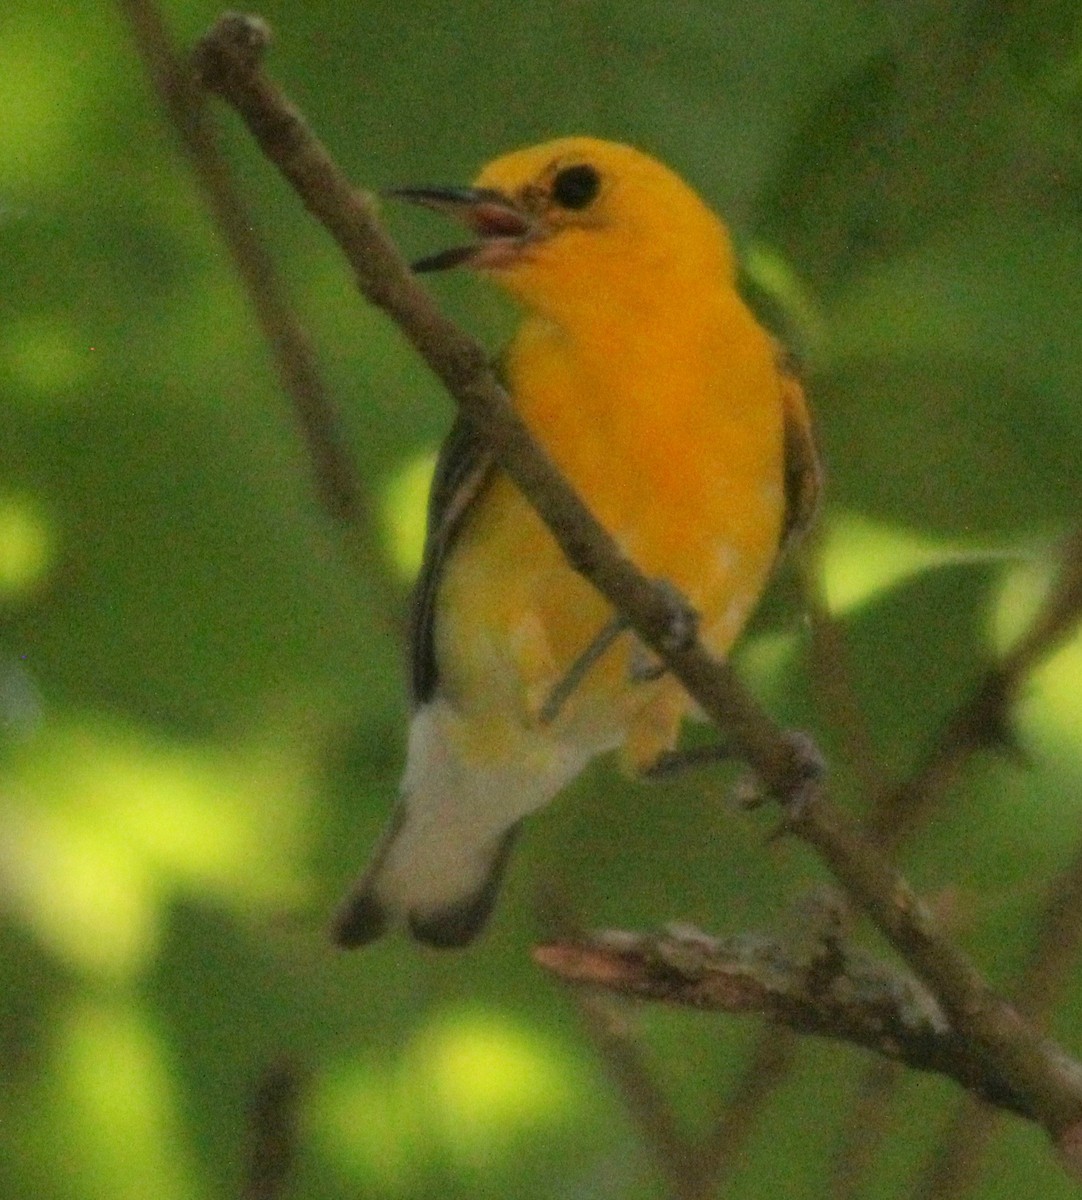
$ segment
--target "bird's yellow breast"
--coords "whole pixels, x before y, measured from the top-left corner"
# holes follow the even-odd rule
[[[509,350],[507,370],[511,395],[533,431],[592,510],[645,575],[673,583],[700,612],[703,637],[718,655],[727,652],[763,587],[777,552],[783,505],[783,444],[780,388],[771,344],[733,291],[719,286],[696,313],[675,309],[652,322],[637,313],[630,326],[642,331],[629,342],[621,314],[598,315],[588,322],[588,338],[541,318],[526,321]],[[446,688],[482,712],[490,733],[498,712],[529,725],[548,694],[613,613],[607,603],[568,566],[554,540],[512,484],[500,475],[479,500],[446,567],[437,622],[437,644]],[[631,639],[626,637],[591,672],[568,704],[565,722],[573,735],[609,745],[621,741],[638,713],[661,695],[668,725],[684,710],[676,684],[636,685],[630,681]]]

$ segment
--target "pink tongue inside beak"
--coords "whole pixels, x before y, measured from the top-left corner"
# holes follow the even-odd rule
[[[452,216],[478,235],[481,240],[473,245],[450,248],[425,257],[414,263],[412,269],[419,273],[450,269],[460,265],[479,267],[495,267],[506,264],[515,258],[531,228],[530,220],[506,197],[493,189],[448,187],[398,188],[387,194]]]
[[[466,223],[481,236],[486,238],[501,237],[517,238],[523,236],[529,230],[529,224],[524,216],[504,203],[482,202],[464,211]]]

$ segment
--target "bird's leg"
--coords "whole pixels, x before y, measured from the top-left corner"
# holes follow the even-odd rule
[[[665,751],[648,767],[639,776],[646,781],[653,782],[670,780],[686,772],[727,760],[732,756],[732,750],[724,742],[695,747]]]
[[[619,613],[612,617],[571,665],[566,673],[548,695],[537,714],[541,725],[549,724],[557,718],[566,703],[591,669],[615,641],[630,628],[630,623]],[[697,635],[698,615],[675,586],[665,579],[658,579],[655,584],[670,607],[670,627],[666,637],[674,648],[682,648],[692,643]],[[636,639],[630,655],[629,676],[632,683],[655,682],[666,673],[666,666]]]
[[[667,670],[665,664],[647,649],[640,641],[636,640],[631,650],[629,661],[629,676],[632,683],[643,683],[655,681],[663,676]]]
[[[538,717],[542,725],[550,724],[557,718],[568,700],[592,668],[609,648],[629,627],[628,620],[617,613],[604,626],[573,662],[566,672],[549,694],[539,710]]]

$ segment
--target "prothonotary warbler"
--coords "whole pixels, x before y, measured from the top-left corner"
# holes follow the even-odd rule
[[[456,217],[472,231],[471,244],[430,256],[416,270],[468,267],[494,280],[518,302],[524,315],[502,362],[509,395],[539,441],[640,571],[675,588],[699,614],[699,634],[713,655],[726,656],[755,605],[782,547],[811,517],[819,486],[818,462],[803,393],[776,346],[738,296],[733,250],[725,227],[694,191],[663,164],[629,146],[573,136],[509,154],[484,167],[473,186],[405,188],[397,195]],[[470,943],[489,916],[516,831],[525,815],[547,803],[596,756],[616,748],[633,771],[646,771],[674,746],[692,702],[672,676],[642,670],[645,654],[629,632],[613,640],[567,692],[555,716],[545,705],[613,618],[612,608],[567,563],[552,537],[516,488],[493,463],[482,436],[459,418],[441,450],[432,487],[426,548],[415,598],[410,649],[413,712],[400,799],[370,865],[339,911],[333,933],[341,946],[363,945],[397,924],[434,947]]]

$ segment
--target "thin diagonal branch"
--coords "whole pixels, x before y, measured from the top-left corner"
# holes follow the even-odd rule
[[[1024,633],[996,664],[991,665],[942,728],[917,770],[876,804],[869,822],[871,832],[888,852],[893,852],[924,823],[973,754],[981,749],[998,747],[1016,751],[1010,723],[1010,711],[1030,676],[1077,628],[1082,616],[1082,528],[1065,539],[1059,557],[1056,577],[1038,613]]]
[[[148,76],[179,143],[199,183],[215,227],[227,249],[272,352],[274,362],[304,438],[320,500],[331,519],[355,527],[367,521],[364,496],[342,427],[341,418],[320,371],[312,345],[287,297],[283,283],[243,201],[234,174],[220,152],[217,134],[191,66],[179,55],[156,6],[149,0],[119,0]]]
[[[796,1062],[800,1043],[796,1035],[769,1022],[761,1025],[761,1035],[755,1039],[749,1056],[732,1090],[721,1099],[718,1111],[699,1149],[703,1173],[712,1185],[706,1196],[720,1195],[720,1186],[739,1166],[742,1152],[751,1137],[759,1118],[776,1092],[789,1077]]]
[[[631,624],[755,771],[766,789],[786,803],[790,830],[811,846],[930,990],[976,1061],[993,1070],[1060,1142],[1060,1147],[1082,1141],[1082,1071],[993,993],[973,964],[945,935],[930,910],[835,805],[811,765],[806,744],[784,733],[745,691],[728,665],[713,660],[696,638],[686,636],[688,613],[675,611],[671,596],[642,576],[624,556],[533,439],[500,386],[483,349],[440,313],[375,220],[371,205],[352,188],[296,110],[262,69],[266,27],[250,18],[224,17],[200,45],[196,60],[204,83],[236,107],[260,145],[339,243],[365,295],[392,317],[472,422],[487,438],[495,457],[549,527],[568,560]]]
[[[648,1151],[673,1200],[704,1200],[708,1193],[704,1188],[697,1146],[679,1128],[673,1110],[644,1059],[636,1043],[611,998],[583,989],[576,998],[578,1010],[584,1022],[591,1041],[600,1055],[602,1065],[619,1092],[639,1132],[642,1144]]]

